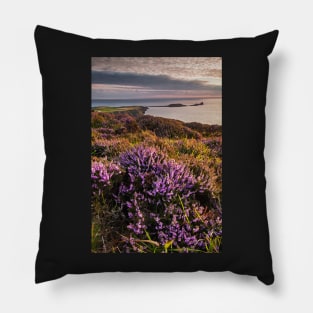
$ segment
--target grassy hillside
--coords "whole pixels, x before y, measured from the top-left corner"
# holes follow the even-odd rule
[[[147,109],[148,109],[147,107],[139,106],[134,106],[116,107],[112,107],[100,106],[102,107],[97,107],[92,109],[92,111],[96,112],[113,113],[118,113],[122,112],[127,113],[134,116],[137,116],[141,114],[144,114]]]
[[[93,109],[91,113],[92,136],[91,141],[92,169],[92,251],[96,253],[106,252],[121,253],[129,252],[146,253],[180,253],[184,252],[213,253],[221,252],[222,245],[222,126],[213,126],[196,123],[185,123],[175,120],[144,115],[145,107],[130,107],[110,108],[104,107]]]

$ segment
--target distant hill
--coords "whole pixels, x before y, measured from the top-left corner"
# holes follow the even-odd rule
[[[204,103],[202,102],[200,103],[196,103],[189,106],[197,106],[204,105]]]
[[[170,104],[164,107],[184,107],[189,105],[185,105],[180,103],[172,103],[174,104]],[[188,106],[197,106],[204,105],[204,103],[202,102],[198,103],[196,103]]]
[[[167,105],[167,107],[182,107],[187,106],[180,103],[174,103],[172,104]]]
[[[144,114],[148,109],[148,107],[140,106],[131,106],[113,107],[102,106],[100,107],[94,107],[93,106],[92,111],[96,112],[113,113],[127,113],[133,116],[138,116]]]

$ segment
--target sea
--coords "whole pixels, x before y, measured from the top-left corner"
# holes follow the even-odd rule
[[[222,98],[192,99],[188,98],[188,99],[181,98],[179,99],[141,99],[121,100],[117,99],[111,100],[106,99],[96,100],[92,100],[92,107],[103,106],[113,107],[128,106],[144,106],[149,108],[145,113],[147,115],[162,117],[180,120],[184,122],[196,122],[213,125],[222,125]],[[184,107],[168,107],[168,104],[179,103],[187,106]],[[203,102],[203,105],[195,106],[190,106],[191,104]]]

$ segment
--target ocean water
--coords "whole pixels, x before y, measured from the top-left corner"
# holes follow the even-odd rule
[[[92,107],[103,106],[113,107],[128,106],[146,106],[148,109],[145,114],[155,116],[168,118],[180,120],[184,122],[196,122],[213,125],[213,124],[222,125],[222,99],[220,98],[209,99],[146,99],[124,100],[92,100]],[[186,105],[186,107],[168,107],[166,106],[172,103],[180,103]],[[191,104],[200,103],[201,101],[205,105],[195,106],[190,106]]]

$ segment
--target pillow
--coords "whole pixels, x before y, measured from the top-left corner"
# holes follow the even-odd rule
[[[274,282],[266,210],[264,164],[265,108],[269,64],[267,56],[272,52],[278,35],[276,30],[256,37],[205,41],[169,40],[147,40],[139,41],[104,39],[92,39],[40,26],[35,28],[35,38],[42,81],[44,142],[46,156],[39,247],[36,263],[35,283],[39,283],[59,278],[67,274],[113,271],[128,271],[157,272],[226,271],[255,276],[268,286]]]

